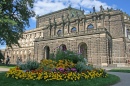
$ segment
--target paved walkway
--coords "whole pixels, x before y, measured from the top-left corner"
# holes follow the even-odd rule
[[[0,72],[10,71],[9,70],[9,68],[0,68]]]
[[[126,73],[116,72],[109,72],[107,73],[112,74],[120,77],[120,82],[119,82],[116,84],[111,86],[130,86],[130,73]]]
[[[112,74],[120,77],[120,82],[116,83],[118,84],[112,85],[110,86],[130,86],[130,73],[126,73],[116,72],[109,72],[107,73]],[[115,68],[113,67],[106,67],[102,68],[107,70],[107,71]],[[129,69],[130,67],[125,67],[127,68],[123,67],[118,68],[120,69]],[[117,67],[115,67],[116,68],[117,70]]]

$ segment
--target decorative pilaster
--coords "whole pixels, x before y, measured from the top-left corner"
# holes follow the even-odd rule
[[[62,28],[63,26],[62,30],[63,38],[64,36],[64,30],[65,22],[63,14],[62,17]]]
[[[68,29],[68,33],[70,33],[70,22],[69,13],[67,16],[67,23]]]
[[[77,21],[77,25],[78,29],[77,33],[79,33],[79,26],[80,20],[78,12],[76,10],[77,19],[78,17]]]
[[[97,28],[97,23],[96,16],[93,16],[94,20],[94,24],[96,30]]]
[[[55,16],[54,19],[54,35],[56,35],[56,27],[57,23],[56,25]]]
[[[49,35],[51,38],[51,31],[52,27],[51,20],[49,17]]]

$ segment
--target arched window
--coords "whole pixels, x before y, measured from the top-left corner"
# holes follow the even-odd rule
[[[49,59],[50,57],[50,50],[49,46],[45,46],[44,49],[45,54],[44,52],[44,54],[46,59]]]
[[[91,24],[89,24],[87,28],[88,29],[94,29],[94,26]]]
[[[82,41],[79,45],[79,54],[80,54],[85,58],[87,58],[87,44],[83,42]]]
[[[76,32],[76,28],[74,26],[71,30],[72,34],[74,32]]]
[[[67,49],[65,44],[61,44],[59,48],[61,49],[59,50],[66,51]]]
[[[127,29],[127,36],[130,40],[130,29]]]
[[[58,30],[57,33],[58,36],[61,36],[62,31],[60,30]]]

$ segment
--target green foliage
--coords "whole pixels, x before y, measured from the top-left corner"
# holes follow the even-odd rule
[[[86,64],[82,62],[77,62],[76,66],[75,66],[78,71],[78,72],[82,72],[82,71],[86,70]]]
[[[0,32],[0,44],[4,44],[6,41],[6,45],[9,45],[7,46],[12,47],[12,44],[17,44],[19,45],[18,41],[21,37],[22,39],[22,34],[25,30],[25,27],[28,26],[29,26],[29,18],[33,17],[35,14],[33,10],[32,11],[33,7],[34,0],[0,0],[0,29],[1,27]]]
[[[95,68],[91,65],[86,65],[86,70],[93,70]]]
[[[87,64],[83,62],[79,62],[75,65],[77,66],[75,66],[78,71],[78,72],[87,71],[85,70],[90,70],[90,71],[94,69],[95,68],[91,65],[85,65]]]
[[[85,63],[85,61],[82,55],[79,55],[71,51],[67,51],[69,50],[65,51],[57,51],[55,58],[56,61],[60,60],[67,59],[71,61],[76,64],[76,63],[80,61]]]
[[[29,60],[24,64],[19,65],[19,68],[22,70],[34,70],[38,68],[39,67],[39,63],[37,61],[33,61]]]
[[[26,64],[20,64],[19,67],[21,70],[26,70],[27,69]]]

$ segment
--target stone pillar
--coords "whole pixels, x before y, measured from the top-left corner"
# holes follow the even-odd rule
[[[101,21],[102,19],[101,23],[103,29],[104,27],[104,15],[101,15]]]
[[[96,30],[97,28],[97,23],[96,16],[94,16],[94,24]]]
[[[81,20],[83,21],[83,26],[84,31],[85,33],[86,29],[85,25],[86,27],[85,23],[85,19]]]
[[[76,23],[77,23],[77,33],[79,33],[79,26],[80,20],[78,19]]]
[[[34,42],[34,60],[38,61],[38,50],[39,46],[38,42]]]

